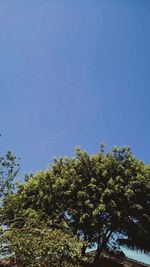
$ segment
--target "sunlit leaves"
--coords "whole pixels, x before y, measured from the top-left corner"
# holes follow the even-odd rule
[[[81,261],[81,249],[83,245],[82,242],[77,241],[76,239],[68,234],[61,231],[61,230],[49,228],[46,224],[38,222],[37,223],[36,219],[29,220],[29,218],[23,228],[16,228],[12,227],[3,233],[0,237],[1,244],[0,251],[4,256],[13,255],[19,265],[26,267],[30,266],[37,267],[47,266],[52,267],[65,266],[63,267],[79,266],[79,262]]]
[[[34,176],[27,179],[24,185],[18,185],[18,191],[12,196],[6,199],[4,214],[6,218],[13,219],[18,216],[22,216],[24,218],[33,216],[35,211],[38,217],[46,221],[51,220],[53,227],[58,227],[63,230],[74,234],[79,239],[83,240],[89,244],[97,243],[100,251],[106,246],[112,235],[118,235],[118,233],[125,235],[137,245],[139,245],[139,240],[142,236],[149,236],[150,222],[150,167],[146,165],[142,162],[137,160],[133,155],[129,147],[114,148],[109,152],[105,154],[103,146],[98,153],[94,155],[89,155],[86,151],[82,151],[79,147],[75,149],[75,156],[71,158],[67,157],[55,159],[48,170],[34,174]],[[134,238],[134,228],[137,229],[136,238]]]

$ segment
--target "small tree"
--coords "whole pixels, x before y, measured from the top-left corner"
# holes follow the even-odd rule
[[[81,262],[81,250],[82,242],[77,241],[75,238],[66,233],[65,233],[58,229],[53,229],[49,227],[44,223],[39,222],[31,220],[27,220],[23,228],[17,228],[11,227],[5,232],[1,235],[1,253],[6,256],[11,255],[16,261],[17,266],[29,267],[59,267],[57,266],[69,267],[74,266],[79,267],[79,263]]]
[[[14,188],[14,179],[17,174],[19,169],[19,165],[15,156],[9,151],[8,151],[5,156],[1,156],[0,159],[0,199],[1,199],[5,196],[12,192]]]

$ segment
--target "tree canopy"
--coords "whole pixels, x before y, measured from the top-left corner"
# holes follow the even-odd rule
[[[110,242],[114,237],[121,243],[127,243],[132,246],[149,251],[150,244],[150,167],[134,157],[129,147],[115,147],[109,152],[105,153],[102,145],[100,150],[97,154],[91,155],[77,147],[75,151],[75,156],[71,158],[67,157],[56,159],[54,161],[46,171],[38,172],[33,176],[26,176],[25,183],[19,184],[17,192],[5,198],[3,213],[3,218],[7,225],[19,228],[25,224],[27,218],[31,218],[35,211],[38,217],[45,222],[51,221],[51,228],[61,230],[67,233],[72,234],[84,242],[82,248],[83,256],[87,247],[97,244],[97,252],[94,260],[97,261],[103,249],[109,246]],[[15,220],[20,217],[22,220]]]

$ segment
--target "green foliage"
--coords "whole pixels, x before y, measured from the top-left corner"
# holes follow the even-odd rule
[[[87,152],[83,151],[78,147],[75,151],[75,157],[71,158],[65,157],[66,158],[55,159],[49,169],[44,172],[35,173],[35,176],[26,178],[25,184],[18,184],[18,191],[5,199],[3,214],[4,220],[13,222],[13,226],[18,227],[23,227],[26,217],[32,217],[35,211],[38,217],[46,222],[50,220],[52,229],[61,229],[65,232],[71,233],[79,239],[84,241],[84,245],[83,254],[87,246],[91,246],[93,243],[97,243],[97,253],[96,257],[98,258],[101,252],[107,245],[112,236],[118,234],[126,235],[131,242],[138,247],[141,247],[139,240],[143,237],[146,238],[149,245],[150,227],[150,167],[139,161],[133,155],[130,148],[126,147],[119,148],[114,147],[111,152],[105,153],[103,146],[97,154],[90,156]],[[23,218],[19,222],[14,220],[19,217]]]
[[[14,188],[14,179],[17,174],[19,169],[19,165],[15,156],[9,151],[8,151],[5,156],[1,157],[0,158],[0,198],[7,195],[12,192],[12,191]]]
[[[79,262],[81,261],[81,252],[82,242],[77,241],[75,238],[66,233],[65,233],[58,229],[56,230],[49,228],[46,224],[32,220],[27,220],[23,228],[17,228],[11,227],[3,232],[1,235],[1,249],[0,247],[1,252],[4,256],[13,255],[16,261],[19,266],[42,267],[51,266],[49,267],[65,266],[63,267],[79,266]]]

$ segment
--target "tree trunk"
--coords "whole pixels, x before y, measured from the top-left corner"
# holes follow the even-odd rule
[[[83,245],[82,248],[82,255],[84,258],[86,250],[86,245]]]
[[[94,263],[98,263],[98,262],[100,255],[101,249],[100,251],[101,245],[100,246],[101,241],[101,237],[99,236],[97,247],[96,254],[94,258]]]
[[[112,233],[110,230],[105,236],[106,237],[104,237],[102,242],[99,241],[101,241],[101,237],[99,235],[99,238],[97,248],[96,254],[94,260],[95,265],[97,263],[98,263],[100,256],[106,246],[107,242],[108,242],[110,237]]]

